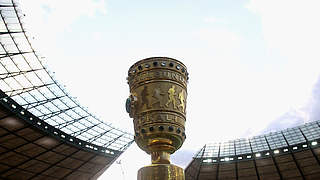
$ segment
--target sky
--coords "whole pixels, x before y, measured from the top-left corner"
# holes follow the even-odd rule
[[[33,0],[20,2],[22,10],[27,15],[24,19],[27,30],[34,38],[34,46],[45,58],[45,63],[51,71],[55,72],[55,76],[80,103],[103,120],[112,123],[117,127],[133,132],[133,124],[124,107],[125,101],[129,94],[129,88],[126,82],[127,71],[132,64],[139,60],[154,56],[165,56],[175,58],[183,62],[188,68],[189,74],[186,132],[187,138],[183,146],[172,158],[173,163],[185,167],[191,160],[193,154],[207,142],[217,142],[256,135],[278,130],[319,119],[320,97],[320,55],[319,51],[320,43],[320,13],[319,9],[320,1],[316,0],[166,0],[159,1],[140,0]],[[134,180],[139,167],[150,164],[150,158],[134,144],[99,178]]]

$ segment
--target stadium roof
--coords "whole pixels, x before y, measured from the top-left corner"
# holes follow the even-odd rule
[[[0,10],[1,14],[0,29],[0,60],[0,89],[9,97],[19,104],[24,110],[29,112],[36,116],[38,120],[42,121],[63,132],[86,143],[80,145],[86,148],[103,150],[109,149],[111,153],[113,150],[124,151],[133,140],[133,136],[131,134],[114,127],[106,121],[99,119],[88,111],[87,109],[80,105],[78,101],[69,94],[64,87],[54,78],[52,73],[46,68],[37,52],[33,47],[31,43],[32,38],[24,28],[23,18],[24,14],[20,11],[17,1],[5,0],[1,0]]]
[[[32,37],[25,28],[23,20],[24,16],[17,1],[9,0],[0,0],[0,103],[1,107],[0,132],[0,160],[0,173],[7,178],[16,175],[12,178],[27,177],[33,178],[38,177],[55,178],[73,178],[80,177],[84,178],[93,177],[97,178],[112,162],[126,150],[133,141],[133,135],[117,128],[103,120],[99,119],[85,108],[72,96],[66,90],[64,86],[58,82],[44,64],[43,59],[33,47],[32,42]],[[53,142],[51,145],[41,143],[41,140]],[[29,169],[37,163],[37,168]]]
[[[245,138],[219,143],[206,144],[195,156],[186,169],[186,180],[197,179],[257,179],[285,179],[289,178],[298,179],[316,179],[320,178],[320,150],[319,146],[320,140],[320,121],[315,121],[303,125],[263,135],[256,136],[247,139]]]

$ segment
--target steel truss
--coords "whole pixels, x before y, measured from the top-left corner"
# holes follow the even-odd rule
[[[40,128],[46,132],[63,140],[86,149],[108,155],[119,156],[133,141],[133,137],[131,134],[116,128],[96,117],[79,104],[51,74],[40,59],[41,58],[33,47],[31,42],[31,38],[26,32],[23,21],[24,14],[22,13],[16,0],[0,0],[0,88],[1,90],[0,103],[9,108],[31,124]]]

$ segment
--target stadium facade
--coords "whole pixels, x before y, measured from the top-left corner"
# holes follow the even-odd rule
[[[129,146],[133,141],[133,135],[114,127],[109,123],[97,118],[77,102],[53,76],[43,63],[42,58],[33,47],[31,42],[32,38],[24,27],[23,19],[24,15],[21,10],[17,1],[7,0],[0,0],[0,106],[0,179],[97,179]]]
[[[280,131],[245,139],[239,139],[221,143],[207,144],[195,155],[192,161],[185,170],[186,180],[282,180],[286,179],[291,180],[316,180],[320,179],[320,149],[319,145],[320,141],[320,121],[316,121],[296,127]]]

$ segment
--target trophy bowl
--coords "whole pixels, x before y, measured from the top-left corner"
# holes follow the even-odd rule
[[[139,180],[150,179],[154,176],[161,180],[156,176],[160,176],[164,179],[184,179],[183,169],[177,166],[170,164],[170,155],[180,148],[186,138],[185,129],[188,73],[185,65],[176,59],[165,57],[153,57],[141,60],[130,67],[127,78],[130,89],[130,95],[126,102],[126,109],[132,119],[133,117],[135,141],[139,147],[151,156],[152,165],[140,169],[138,175]],[[175,173],[182,177],[174,177]]]

